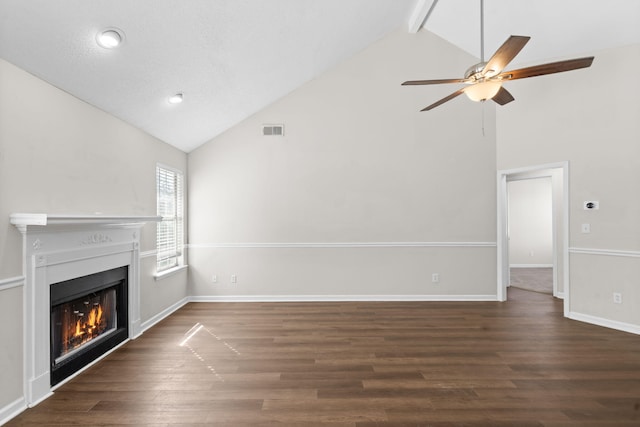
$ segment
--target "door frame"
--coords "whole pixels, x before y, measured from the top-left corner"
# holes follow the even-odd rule
[[[553,234],[554,296],[564,297],[564,311],[565,317],[569,312],[570,289],[569,282],[569,161],[559,162],[498,171],[497,176],[497,300],[502,301],[507,301],[507,288],[509,284],[509,253],[508,230],[508,192],[507,183],[511,181],[547,177],[552,177],[552,197],[554,201],[553,226]],[[556,279],[559,255],[562,255],[562,273],[563,293],[558,295]],[[556,232],[558,228],[556,210],[561,209],[561,230],[559,237]],[[562,201],[561,206],[556,206],[555,200],[558,200],[558,191],[562,191]],[[562,181],[561,185],[556,181],[560,176]]]

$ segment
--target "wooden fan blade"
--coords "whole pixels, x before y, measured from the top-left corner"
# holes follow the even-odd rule
[[[513,59],[522,49],[531,38],[528,36],[517,36],[511,35],[489,60],[482,71],[482,75],[488,75],[490,76],[499,74]]]
[[[402,85],[429,85],[433,84],[456,83],[464,83],[468,80],[464,79],[438,79],[436,80],[424,80],[406,81],[401,84]]]
[[[427,111],[432,109],[440,105],[453,99],[463,93],[465,88],[462,88],[457,91],[438,101],[428,106],[421,110],[422,111]]]
[[[568,71],[590,67],[594,59],[593,55],[592,57],[587,57],[574,59],[538,65],[501,73],[500,77],[506,80],[512,80],[531,77]]]
[[[514,98],[510,92],[508,91],[503,87],[501,87],[497,94],[492,98],[496,103],[500,105],[504,105],[512,101],[514,101]]]

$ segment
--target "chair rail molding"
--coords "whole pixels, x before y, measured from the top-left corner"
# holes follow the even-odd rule
[[[231,243],[215,243],[192,243],[187,245],[187,249],[210,249],[233,248],[387,248],[426,247],[497,247],[497,242],[263,242]]]
[[[611,249],[582,248],[572,247],[568,249],[571,254],[598,255],[604,256],[627,257],[636,258],[640,258],[640,251],[619,250]]]
[[[0,291],[6,290],[11,288],[23,286],[25,280],[25,276],[15,276],[17,277],[12,277],[5,279],[0,279]]]

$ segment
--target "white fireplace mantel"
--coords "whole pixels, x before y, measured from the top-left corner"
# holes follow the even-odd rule
[[[24,298],[24,325],[25,329],[24,356],[25,398],[28,405],[33,406],[50,395],[52,391],[50,379],[50,285],[67,280],[123,266],[128,266],[129,314],[129,338],[134,338],[141,333],[140,306],[140,229],[148,222],[158,222],[162,218],[157,216],[66,215],[37,213],[15,213],[10,216],[10,222],[23,234],[23,266],[25,279]]]
[[[90,215],[68,215],[37,213],[15,213],[10,215],[10,222],[22,232],[25,232],[28,226],[77,225],[75,226],[89,225],[134,226],[138,225],[141,226],[148,222],[158,222],[162,218],[158,216],[124,216]]]

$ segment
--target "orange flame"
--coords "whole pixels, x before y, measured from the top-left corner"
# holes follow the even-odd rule
[[[80,320],[77,320],[76,325],[74,337],[80,336],[83,334],[81,326],[81,324]]]
[[[87,321],[87,325],[92,328],[94,328],[99,325],[101,320],[102,314],[102,309],[101,305],[96,306],[98,307],[92,309],[89,314]]]
[[[95,321],[96,315],[95,309],[92,309],[89,314],[87,321],[87,324],[91,327],[95,325]]]

